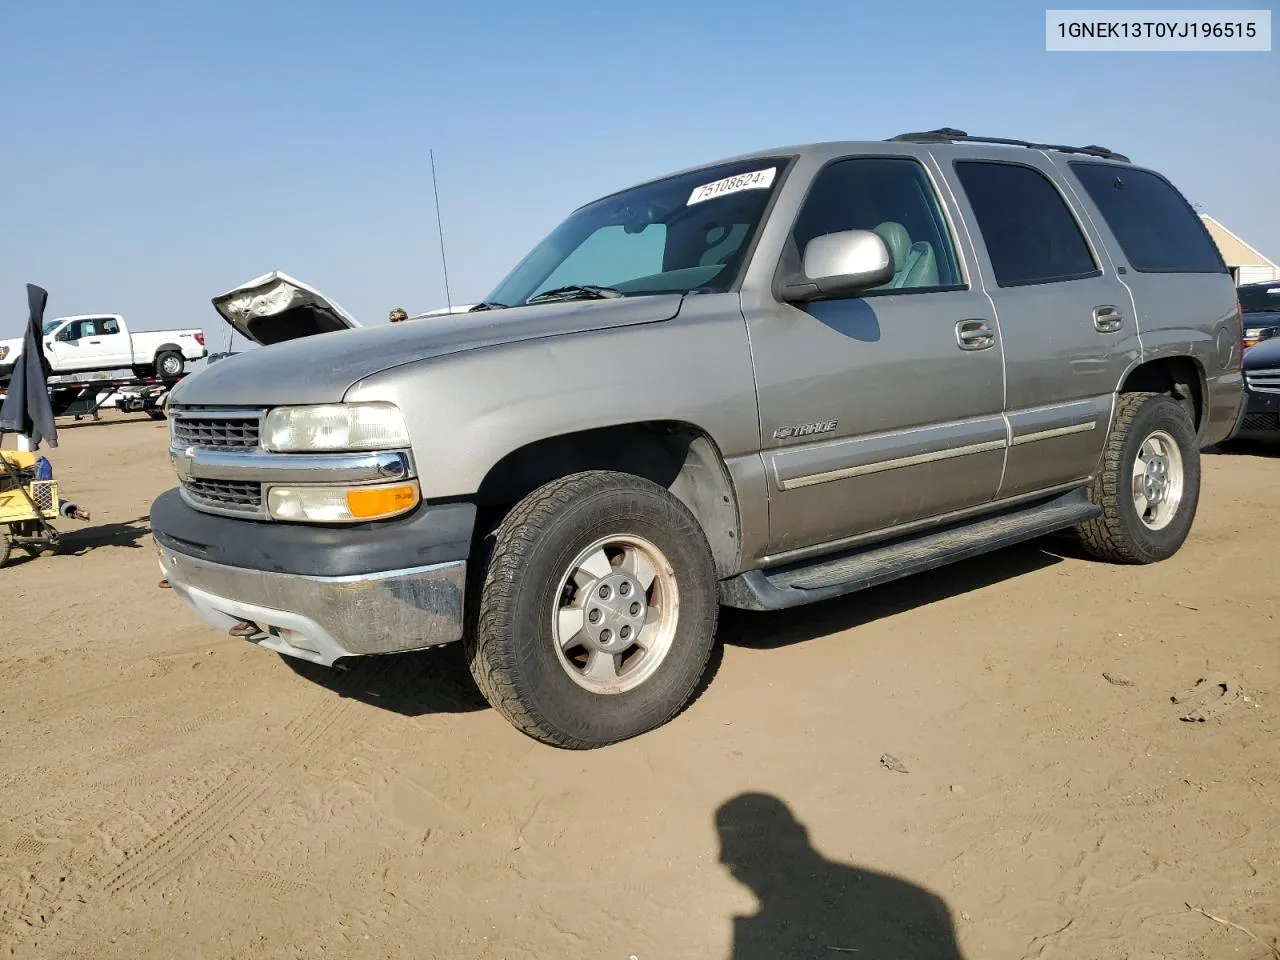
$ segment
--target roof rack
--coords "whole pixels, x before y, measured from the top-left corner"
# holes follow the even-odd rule
[[[952,128],[941,128],[933,131],[906,133],[889,138],[889,142],[905,142],[928,143],[963,142],[1019,146],[1034,149],[1082,154],[1124,162],[1130,162],[1129,158],[1104,147],[1093,145],[1081,147],[1040,143],[1015,139],[974,136],[970,136],[966,132]]]

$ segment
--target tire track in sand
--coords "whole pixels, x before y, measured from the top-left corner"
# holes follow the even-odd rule
[[[126,857],[126,861],[100,885],[109,896],[153,889],[171,878],[218,840],[254,805],[282,786],[282,774],[331,752],[356,734],[351,722],[352,702],[344,697],[351,685],[385,669],[381,664],[366,670],[353,670],[324,701],[283,728],[297,738],[274,762],[249,762],[235,769],[223,782],[194,803],[164,829]]]

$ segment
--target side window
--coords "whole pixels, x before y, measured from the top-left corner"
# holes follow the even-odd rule
[[[793,229],[794,248],[789,255],[802,259],[806,245],[817,236],[854,229],[874,231],[884,239],[892,255],[896,274],[876,291],[902,291],[961,287],[963,282],[949,231],[932,186],[920,164],[912,159],[863,157],[838,161],[824,168],[815,180]]]
[[[1025,165],[992,161],[955,161],[955,170],[972,208],[999,286],[1006,287],[1066,281],[1099,275],[1097,265],[1077,222],[1057,189],[1043,173]]]
[[[1099,163],[1071,162],[1071,167],[1112,231],[1130,265],[1138,272],[1225,273],[1226,269],[1218,250],[1200,219],[1179,192],[1164,179],[1148,171]]]
[[[104,318],[96,321],[95,324],[98,335],[111,335],[120,333],[118,323],[115,319],[109,318]]]

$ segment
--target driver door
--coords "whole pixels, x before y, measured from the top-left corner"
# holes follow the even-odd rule
[[[94,364],[92,357],[87,357],[85,351],[86,347],[92,351],[89,341],[95,339],[94,319],[78,319],[70,322],[57,333],[51,343],[46,343],[52,371],[56,374],[92,368]]]
[[[833,161],[817,174],[793,227],[783,267],[798,269],[805,245],[816,237],[844,230],[875,230],[891,249],[896,275],[884,285],[855,295],[798,306],[774,301],[744,306],[757,380],[762,452],[769,482],[769,550],[773,556],[891,531],[895,527],[991,502],[999,488],[1006,452],[1003,369],[999,326],[990,301],[977,283],[966,280],[961,260],[972,262],[972,249],[959,243],[927,168],[915,156],[855,156]]]

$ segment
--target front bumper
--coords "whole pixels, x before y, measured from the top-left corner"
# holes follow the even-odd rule
[[[151,523],[163,574],[179,596],[207,623],[224,631],[242,620],[258,625],[258,633],[248,639],[277,652],[328,666],[343,657],[417,650],[458,640],[462,635],[464,594],[475,507],[464,502],[424,506],[402,519],[342,527],[323,527],[234,519],[197,512],[172,489],[152,504]]]
[[[210,563],[161,546],[160,569],[174,590],[207,624],[225,631],[240,621],[250,621],[260,629],[250,640],[275,652],[328,666],[343,657],[417,650],[461,639],[467,562],[460,560],[392,571],[333,577],[275,573]]]
[[[1280,393],[1264,393],[1250,390],[1246,395],[1245,407],[1237,429],[1231,439],[1248,440],[1280,440]]]

